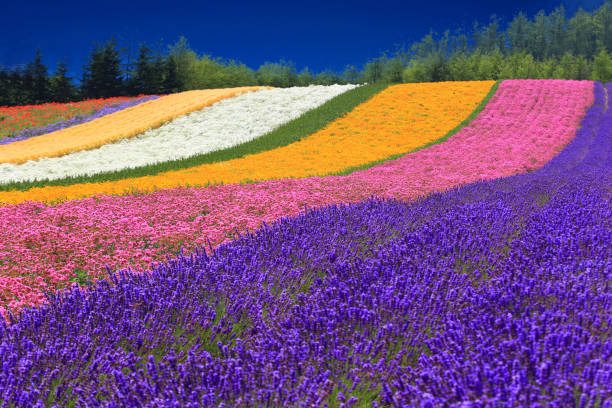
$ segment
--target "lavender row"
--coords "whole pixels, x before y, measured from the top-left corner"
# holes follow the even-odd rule
[[[166,262],[146,275],[121,270],[108,281],[87,289],[51,296],[50,304],[26,311],[10,325],[0,325],[0,401],[15,406],[243,406],[420,406],[425,407],[612,406],[612,295],[610,284],[612,271],[611,156],[612,109],[606,109],[606,91],[597,83],[595,101],[574,141],[542,169],[528,174],[469,185],[411,203],[372,199],[362,203],[311,210],[242,236],[208,254],[203,251]]]
[[[152,95],[106,106],[90,114],[81,115],[77,115],[69,119],[40,127],[25,129],[13,137],[8,137],[0,140],[0,145],[6,144],[57,131],[91,121],[106,115],[111,114],[136,105],[159,98],[157,95]]]

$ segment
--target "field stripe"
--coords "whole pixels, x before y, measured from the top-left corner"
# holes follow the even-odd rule
[[[201,109],[223,99],[245,92],[261,89],[261,87],[241,87],[237,88],[189,91],[164,96],[112,114],[81,125],[5,145],[0,146],[0,163],[20,163],[45,157],[57,157],[72,152],[87,149],[91,149],[124,138],[134,137],[150,128],[155,128],[170,120],[193,111]]]

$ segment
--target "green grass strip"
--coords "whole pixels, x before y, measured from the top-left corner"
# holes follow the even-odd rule
[[[458,125],[442,137],[412,150],[402,153],[391,155],[385,158],[360,165],[351,167],[340,171],[327,173],[323,176],[344,176],[359,170],[367,169],[379,164],[402,157],[403,156],[445,141],[458,132],[476,118],[485,107],[496,92],[502,80],[499,80],[494,83],[486,96],[469,116]]]
[[[61,179],[14,182],[0,186],[0,191],[7,191],[16,190],[25,191],[35,187],[62,186],[84,183],[94,183],[140,177],[153,175],[167,171],[178,170],[210,163],[221,162],[239,158],[252,154],[285,146],[298,141],[320,130],[333,121],[343,116],[388,87],[388,84],[380,83],[375,83],[354,88],[335,97],[318,107],[258,138],[229,148],[181,159],[113,172],[106,172],[88,176],[67,177]]]

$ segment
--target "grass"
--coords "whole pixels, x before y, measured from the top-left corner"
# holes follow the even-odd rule
[[[90,176],[69,177],[55,180],[44,180],[21,182],[16,182],[0,185],[0,191],[9,191],[14,190],[25,191],[35,187],[58,186],[65,186],[83,183],[94,183],[155,175],[163,172],[188,168],[211,163],[220,162],[243,157],[247,155],[285,146],[298,141],[320,130],[333,121],[343,116],[355,108],[386,88],[388,84],[376,83],[355,88],[335,97],[319,107],[314,109],[276,129],[258,138],[233,147],[187,158],[149,165],[131,169],[125,169],[114,172],[105,172]]]

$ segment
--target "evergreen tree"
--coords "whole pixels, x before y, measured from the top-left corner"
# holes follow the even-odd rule
[[[548,18],[542,10],[536,14],[532,30],[531,37],[530,45],[531,54],[537,59],[541,59],[547,57],[548,46],[547,42],[548,24]]]
[[[0,66],[0,106],[7,106],[11,105],[11,100],[9,97],[9,89],[10,85],[9,78],[9,73],[4,67]]]
[[[181,91],[181,85],[179,80],[177,67],[174,59],[170,57],[167,57],[164,62],[164,76],[162,88],[162,93],[169,94]]]
[[[69,102],[74,100],[76,96],[76,92],[75,88],[67,74],[68,70],[66,65],[62,60],[58,64],[55,74],[50,81],[50,89],[51,99],[55,102]]]
[[[587,58],[591,58],[595,55],[596,45],[594,29],[592,16],[590,15],[580,8],[576,14],[571,18],[568,24],[568,39],[570,51],[572,51],[574,55],[582,55]]]
[[[136,69],[134,77],[134,93],[139,94],[153,94],[158,92],[160,79],[159,74],[157,71],[157,65],[154,64],[152,60],[152,50],[147,45],[142,43],[138,51],[138,57],[136,63]]]
[[[507,32],[508,41],[510,47],[513,52],[524,52],[528,51],[529,37],[529,29],[530,23],[526,16],[521,12],[512,21],[509,25]]]
[[[605,2],[594,14],[593,19],[595,40],[596,42],[596,47],[598,51],[604,50],[607,52],[612,52],[612,10],[610,2]]]
[[[85,98],[105,98],[118,96],[124,93],[124,82],[121,75],[120,54],[117,48],[117,44],[113,37],[102,48],[98,45],[96,45],[84,70],[82,82],[82,93]]]
[[[28,78],[31,77],[31,87],[29,90],[31,97],[31,104],[39,104],[47,102],[50,100],[49,89],[49,80],[47,70],[47,66],[44,65],[42,61],[42,54],[40,49],[37,49],[34,61],[28,64],[26,69],[28,76]]]
[[[550,43],[548,56],[561,57],[567,49],[567,20],[565,16],[565,9],[562,5],[553,11],[549,17],[549,33]]]
[[[35,103],[34,93],[35,83],[34,81],[33,70],[29,69],[29,63],[25,70],[23,68],[19,68],[15,70],[14,82],[16,86],[17,94],[16,98],[18,105],[26,105]]]

